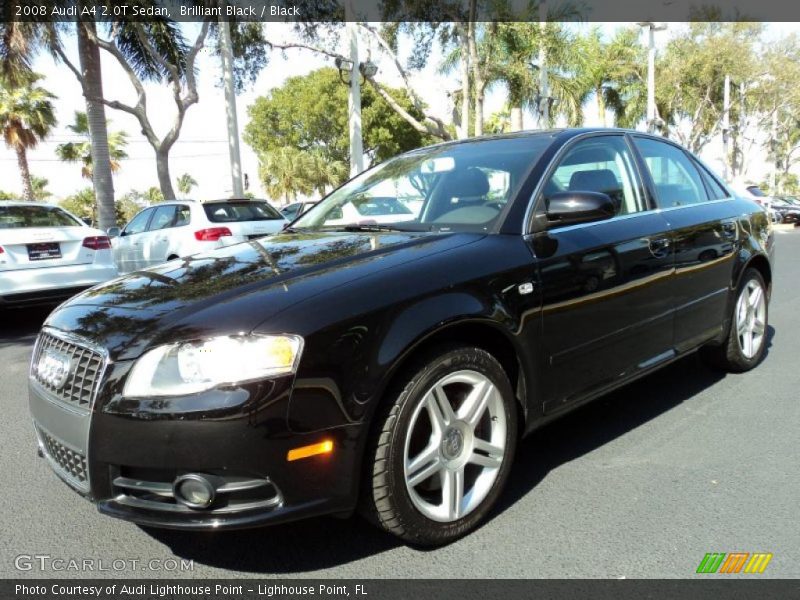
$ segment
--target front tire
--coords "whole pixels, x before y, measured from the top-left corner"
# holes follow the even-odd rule
[[[367,455],[369,466],[363,505],[368,517],[385,530],[414,545],[431,546],[449,543],[475,529],[497,500],[508,476],[516,446],[517,432],[517,415],[514,394],[506,373],[496,359],[485,350],[473,347],[450,347],[426,354],[391,391],[391,402],[377,418],[376,433]]]
[[[749,267],[744,273],[738,289],[733,309],[729,334],[722,345],[703,348],[702,355],[710,365],[730,372],[744,372],[753,368],[762,360],[767,348],[768,314],[767,287],[760,272]]]

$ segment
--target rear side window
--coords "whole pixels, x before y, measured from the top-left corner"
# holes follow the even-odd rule
[[[266,202],[243,201],[239,202],[217,202],[207,203],[202,205],[209,220],[216,223],[273,220],[283,220],[283,216],[275,209]]]
[[[179,227],[184,226],[190,224],[191,218],[191,210],[189,206],[184,205],[180,205],[176,207],[176,214],[175,221],[173,227]]]
[[[663,208],[682,206],[703,202],[709,199],[702,179],[694,164],[682,150],[670,144],[646,138],[636,137],[635,143],[643,157],[655,185],[659,204]]]
[[[700,172],[706,185],[708,194],[711,200],[717,200],[729,198],[730,194],[725,190],[711,173],[701,165],[695,164]]]
[[[175,205],[169,205],[165,206],[161,206],[157,207],[148,228],[148,231],[153,231],[171,227],[174,221],[176,209]]]
[[[84,224],[79,222],[67,213],[59,208],[50,206],[0,206],[0,229],[5,229],[35,227],[64,227],[81,226]]]

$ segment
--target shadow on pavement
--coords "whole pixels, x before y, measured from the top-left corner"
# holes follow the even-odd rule
[[[668,411],[723,379],[725,374],[708,369],[695,354],[587,405],[543,428],[521,442],[506,490],[484,526],[491,527],[491,520],[513,505],[533,489],[551,470],[594,450]],[[147,533],[170,548],[176,555],[213,567],[253,573],[300,573],[350,563],[396,547],[400,542],[357,517],[348,519],[320,518],[253,530],[227,532],[197,533],[146,528]],[[768,331],[768,348],[775,331],[770,327]]]
[[[25,309],[6,309],[0,308],[0,347],[18,344],[33,343],[44,321],[52,310],[54,306],[44,306]]]

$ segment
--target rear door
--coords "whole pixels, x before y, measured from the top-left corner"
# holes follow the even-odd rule
[[[143,236],[143,254],[145,262],[149,266],[160,264],[166,261],[170,245],[170,229],[175,223],[177,206],[173,205],[161,205],[156,207],[152,217],[149,222],[147,229],[147,235]]]
[[[675,337],[674,344],[678,351],[688,350],[719,334],[728,314],[728,304],[741,232],[735,209],[725,189],[687,152],[680,147],[669,142],[642,136],[634,136],[634,142],[646,166],[661,213],[669,223],[674,235],[676,269],[674,286],[675,304]]]
[[[125,273],[145,267],[143,245],[148,223],[156,208],[149,208],[140,212],[127,224],[118,237],[113,240],[113,248],[115,261],[120,272]]]
[[[670,281],[674,260],[667,223],[651,202],[643,186],[633,152],[624,135],[602,135],[579,139],[564,153],[546,178],[537,206],[544,207],[550,194],[563,191],[601,192],[609,195],[618,207],[615,217],[602,221],[554,227],[531,238],[532,249],[538,260],[542,300],[542,344],[545,359],[544,412],[554,412],[576,401],[603,391],[636,374],[672,357],[672,302]]]

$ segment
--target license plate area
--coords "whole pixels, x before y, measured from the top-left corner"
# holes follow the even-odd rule
[[[27,244],[28,257],[30,261],[34,261],[51,259],[62,258],[60,243],[36,243],[36,244]]]

